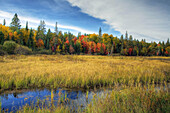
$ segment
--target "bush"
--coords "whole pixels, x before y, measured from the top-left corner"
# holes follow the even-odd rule
[[[3,48],[3,45],[0,45],[0,56],[7,55],[7,51],[6,53],[4,46]]]
[[[52,51],[50,50],[42,49],[38,51],[37,50],[36,54],[44,54],[48,55],[52,54]]]
[[[14,51],[18,44],[13,41],[5,41],[3,45],[3,47],[4,47],[6,52],[10,54],[14,54]]]
[[[7,55],[7,52],[1,49],[0,50],[0,56]]]
[[[32,50],[29,48],[25,46],[18,45],[15,49],[14,52],[16,54],[27,55],[32,54]]]

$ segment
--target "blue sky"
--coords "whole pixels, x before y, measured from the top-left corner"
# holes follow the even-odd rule
[[[135,38],[140,40],[144,38],[148,41],[166,41],[170,36],[170,0],[0,0],[1,7],[0,8],[0,23],[2,23],[5,18],[8,26],[9,25],[14,14],[14,12],[18,14],[21,21],[22,27],[25,27],[26,20],[29,22],[29,27],[35,28],[36,30],[40,22],[40,20],[44,20],[46,23],[46,28],[54,29],[55,23],[57,20],[58,24],[59,30],[66,31],[72,31],[76,36],[78,32],[87,33],[98,33],[99,27],[102,27],[102,32],[104,33],[112,34],[115,36],[119,36],[127,31]]]

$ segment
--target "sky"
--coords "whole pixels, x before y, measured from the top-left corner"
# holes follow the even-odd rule
[[[78,32],[91,34],[92,33],[98,33],[100,26],[102,29],[102,33],[114,34],[112,35],[120,37],[121,34],[125,34],[126,31],[136,39],[140,40],[145,38],[147,42],[155,41],[156,42],[163,41],[167,41],[168,38],[170,38],[170,0],[0,0],[0,23],[3,23],[3,19],[5,19],[8,26],[9,26],[13,17],[16,12],[21,22],[22,27],[25,27],[27,20],[29,23],[29,28],[37,29],[38,25],[40,24],[40,20],[44,20],[46,24],[46,29],[50,28],[54,32],[55,23],[58,22],[58,28],[64,32],[70,31],[76,36]]]

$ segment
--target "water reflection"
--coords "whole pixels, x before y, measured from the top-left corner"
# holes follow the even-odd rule
[[[89,91],[85,91],[77,90],[79,91],[73,90],[65,90],[61,89],[53,90],[44,89],[42,90],[36,90],[20,92],[20,93],[15,92],[8,94],[2,94],[0,95],[1,101],[1,109],[4,110],[8,110],[8,112],[12,112],[11,111],[15,112],[20,109],[23,107],[21,106],[27,105],[25,104],[36,106],[38,102],[40,106],[48,106],[52,107],[56,106],[61,103],[66,105],[73,109],[75,109],[79,106],[84,107],[90,102],[93,97],[94,93],[95,94],[100,97],[103,96],[104,96],[105,93],[109,91],[110,90],[105,90]]]

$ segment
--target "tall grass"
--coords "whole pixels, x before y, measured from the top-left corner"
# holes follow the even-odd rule
[[[140,86],[133,87],[133,86],[128,87],[126,86],[121,90],[113,90],[111,94],[106,95],[106,97],[104,98],[94,98],[93,101],[85,108],[86,113],[109,113],[131,113],[129,112],[138,113],[168,113],[170,109],[170,102],[169,104],[170,97],[168,92],[168,88],[164,89],[163,86],[161,89],[157,90],[156,90],[154,85],[151,85],[151,87],[145,87],[144,85],[144,88]]]
[[[58,87],[77,88],[90,88],[108,86],[113,86],[116,84],[129,86],[130,85],[140,84],[144,85],[153,83],[156,84],[161,84],[169,82],[170,68],[170,57],[127,57],[119,56],[115,57],[103,56],[88,56],[78,55],[80,56],[75,55],[71,56],[51,55],[28,56],[18,55],[12,55],[10,56],[6,56],[0,57],[0,87],[1,91],[5,89],[17,89],[37,87],[50,87],[54,88]]]
[[[24,108],[23,109],[18,111],[19,113],[22,112],[28,113],[32,112],[39,113],[39,112],[46,113],[50,112],[51,113],[68,113],[73,112],[82,113],[80,112],[89,113],[131,113],[129,112],[138,113],[169,113],[170,107],[169,108],[170,104],[169,102],[170,98],[168,91],[168,87],[163,85],[159,86],[159,89],[156,89],[154,84],[147,86],[141,87],[141,85],[139,84],[135,86],[129,86],[123,85],[120,87],[114,87],[112,91],[110,92],[104,92],[103,96],[98,97],[97,94],[93,94],[93,98],[89,104],[82,109],[80,105],[74,105],[79,107],[75,109],[72,108],[72,107],[61,104],[59,104],[56,106],[52,106],[51,105],[52,109],[49,107],[38,107],[24,106]],[[88,93],[87,91],[86,98],[88,98]],[[51,104],[53,100],[51,98]],[[60,101],[62,100],[57,100]]]

